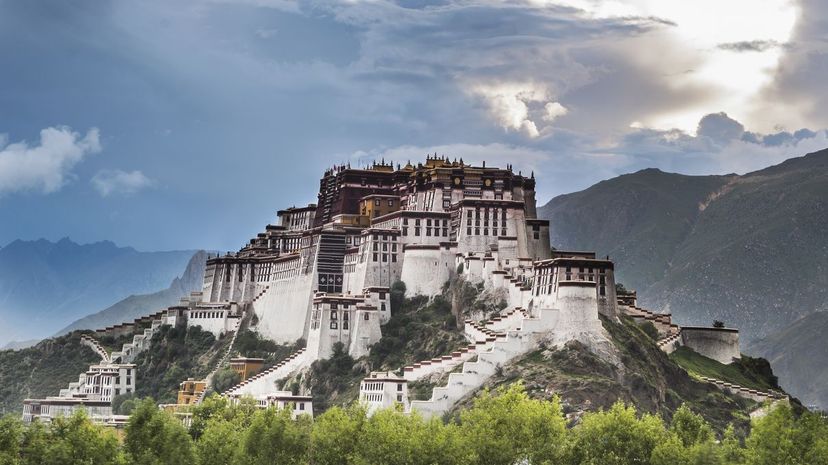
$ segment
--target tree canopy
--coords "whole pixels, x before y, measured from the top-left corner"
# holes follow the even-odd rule
[[[731,427],[719,436],[702,417],[683,405],[667,421],[655,415],[641,414],[632,406],[618,403],[607,410],[566,416],[559,399],[545,400],[530,399],[520,383],[481,393],[469,409],[450,419],[427,418],[393,409],[382,410],[369,417],[364,406],[333,407],[313,420],[308,416],[291,417],[291,410],[259,409],[251,398],[234,404],[215,394],[191,410],[192,424],[188,431],[175,415],[159,409],[151,398],[138,401],[121,440],[113,429],[95,425],[82,411],[67,418],[56,418],[49,424],[23,425],[18,418],[0,417],[0,465],[32,465],[36,464],[147,465],[185,464],[208,465],[277,464],[350,465],[388,464],[417,465],[502,465],[525,464],[568,465],[621,465],[634,464],[667,465],[828,465],[828,421],[815,412],[798,416],[784,403],[766,407],[766,415],[753,421],[749,435],[740,438]]]

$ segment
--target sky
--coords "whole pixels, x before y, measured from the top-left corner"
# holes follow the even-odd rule
[[[334,164],[364,165],[374,160],[422,161],[428,152],[535,173],[540,205],[556,195],[581,190],[601,180],[649,167],[689,174],[744,173],[828,147],[828,3],[817,0],[514,0],[388,0],[308,1],[266,0],[120,1],[0,1],[0,247],[16,239],[69,238],[82,243],[107,240],[145,250],[195,249],[236,250],[274,219],[277,209],[314,202],[321,171]]]

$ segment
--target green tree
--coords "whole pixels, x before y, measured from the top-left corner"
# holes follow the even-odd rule
[[[123,415],[130,415],[140,401],[135,398],[134,393],[129,393],[121,394],[113,397],[112,402],[112,409],[114,414]]]
[[[213,375],[212,382],[212,387],[215,392],[222,393],[228,390],[239,383],[241,380],[240,375],[234,370],[228,367],[226,367],[219,370]]]
[[[714,435],[712,430],[702,416],[694,413],[685,405],[683,404],[674,414],[670,424],[670,431],[676,435],[681,441],[684,447],[688,447],[699,444],[710,442],[714,440]]]
[[[252,465],[269,465],[274,464],[285,465],[306,463],[308,456],[308,445],[310,441],[311,420],[306,416],[301,416],[297,421],[291,420],[291,409],[278,410],[271,408],[256,412],[241,441],[241,463]]]
[[[64,465],[75,464],[104,465],[117,464],[122,462],[118,440],[113,431],[104,428],[93,424],[83,410],[79,410],[69,417],[60,417],[53,419],[49,427],[49,433],[45,452],[41,458],[43,465]]]
[[[311,462],[317,465],[346,465],[354,453],[355,439],[361,435],[363,426],[366,420],[366,410],[358,404],[354,404],[347,408],[333,407],[315,419],[311,436]]]
[[[27,465],[40,465],[45,463],[49,440],[48,433],[45,426],[39,422],[34,422],[25,429],[22,436],[21,452],[22,456],[22,464]]]
[[[584,415],[581,424],[572,431],[573,440],[570,452],[570,463],[598,465],[650,464],[650,459],[656,446],[669,438],[662,422],[659,418],[646,414],[638,418],[634,407],[626,405],[619,401],[608,410]]]
[[[745,463],[745,450],[736,434],[735,430],[731,424],[724,432],[721,444],[722,457],[724,462],[731,465],[737,465]]]
[[[21,444],[23,436],[23,428],[22,423],[18,419],[11,416],[0,417],[0,465],[15,465],[20,463],[19,459],[20,455]]]
[[[258,409],[256,401],[251,397],[243,397],[236,403],[231,404],[228,399],[219,395],[214,393],[203,400],[200,404],[196,405],[191,408],[192,418],[192,423],[190,427],[190,434],[194,439],[198,439],[211,420],[223,420],[231,422],[243,429],[249,427],[251,421],[253,416]]]
[[[791,409],[786,405],[780,405],[773,407],[767,407],[771,410],[763,417],[752,423],[750,436],[746,439],[746,462],[751,465],[795,465],[802,464],[802,452],[796,444],[795,421]]]
[[[429,465],[438,463],[449,465],[464,463],[461,459],[465,450],[456,433],[456,428],[446,427],[438,418],[427,422],[415,413],[408,415],[393,409],[385,409],[377,412],[364,423],[361,433],[358,437],[350,463],[359,464],[378,464]]]
[[[131,416],[127,426],[124,447],[134,464],[139,465],[184,464],[194,463],[193,447],[190,437],[181,422],[166,412],[159,409],[151,398],[147,398],[140,403]]]
[[[478,464],[511,464],[526,460],[531,463],[554,462],[559,458],[563,449],[566,430],[564,416],[558,399],[554,398],[550,401],[533,400],[528,397],[521,383],[516,383],[507,388],[500,388],[495,395],[485,390],[475,401],[473,408],[461,414],[461,434],[470,450],[474,452]]]
[[[234,421],[228,421],[221,417],[218,417],[208,420],[203,431],[195,445],[195,451],[198,465],[228,465],[233,463],[239,453],[239,449],[244,428],[240,420]]]

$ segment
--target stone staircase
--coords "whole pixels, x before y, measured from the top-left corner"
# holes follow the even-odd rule
[[[773,390],[765,391],[761,391],[745,387],[740,385],[709,377],[701,377],[702,380],[726,392],[750,399],[760,403],[768,401],[775,401],[788,399],[787,395],[781,392]]]
[[[307,355],[306,349],[302,348],[292,354],[277,364],[253,376],[222,393],[225,397],[236,396],[250,395],[254,397],[269,394],[276,390],[275,386],[276,382],[287,377],[296,371],[307,365],[312,361]]]
[[[659,332],[660,337],[657,341],[658,348],[667,353],[671,353],[681,345],[681,327],[672,322],[672,315],[667,313],[663,314],[653,312],[649,310],[636,306],[619,304],[619,309],[626,315],[638,320],[648,321],[652,323]]]
[[[444,373],[452,370],[459,365],[472,359],[480,353],[489,350],[497,340],[506,340],[507,334],[502,330],[516,329],[522,318],[528,315],[520,308],[513,308],[506,313],[492,317],[481,325],[470,319],[465,319],[464,334],[471,344],[441,357],[424,360],[402,368],[402,377],[408,381],[415,381],[437,373]]]
[[[104,347],[96,340],[90,336],[86,335],[82,335],[80,339],[80,343],[92,349],[95,353],[101,357],[101,363],[110,363],[110,356]]]
[[[517,357],[537,347],[541,335],[548,334],[558,310],[541,310],[538,318],[524,316],[520,309],[516,309],[520,316],[519,320],[515,319],[516,328],[511,328],[500,334],[486,327],[467,320],[467,334],[485,334],[486,338],[484,342],[488,345],[486,350],[477,351],[477,361],[464,361],[461,373],[449,373],[447,385],[434,388],[431,399],[411,401],[410,410],[415,410],[426,417],[439,416],[450,410],[456,403],[482,386],[485,381],[496,373],[500,367]]]
[[[113,363],[132,363],[138,354],[146,350],[149,346],[153,336],[163,324],[163,319],[152,320],[150,328],[145,328],[141,334],[135,334],[131,343],[127,343],[123,344],[121,351],[112,352],[110,358]]]
[[[233,335],[227,348],[221,358],[216,364],[211,372],[207,376],[205,380],[209,388],[213,377],[218,370],[227,363],[232,354],[233,348],[237,338],[239,330],[246,315],[244,312],[236,323],[232,331]],[[203,392],[197,403],[200,403],[204,396]]]

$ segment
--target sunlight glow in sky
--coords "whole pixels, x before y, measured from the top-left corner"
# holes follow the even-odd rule
[[[666,49],[659,47],[642,48],[639,59],[643,61],[672,61],[675,55],[682,57],[680,62],[686,62],[690,56],[696,62],[691,69],[674,69],[672,73],[674,86],[700,86],[717,90],[717,106],[738,120],[747,121],[759,130],[772,130],[776,124],[766,121],[750,121],[752,102],[763,88],[771,82],[786,43],[790,40],[800,11],[798,6],[789,0],[630,0],[626,2],[585,0],[554,0],[546,4],[561,4],[581,9],[593,17],[610,18],[641,16],[652,16],[675,23],[675,27],[666,28],[659,33],[670,46]],[[661,129],[679,128],[690,132],[694,131],[700,117],[709,112],[709,102],[700,102],[696,108],[688,107],[653,115],[634,122],[640,125]],[[768,44],[763,49],[746,53],[737,53],[726,48],[726,44],[739,44],[752,42]]]

